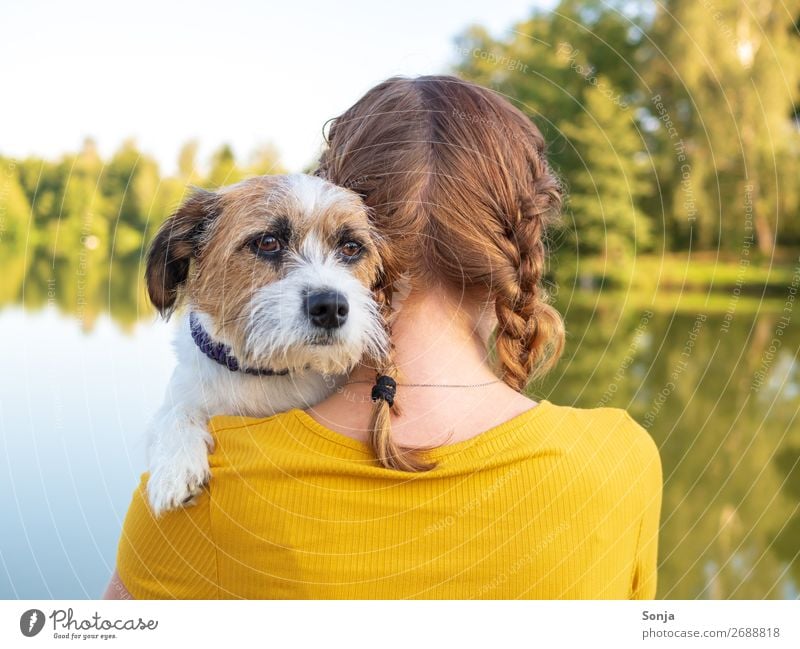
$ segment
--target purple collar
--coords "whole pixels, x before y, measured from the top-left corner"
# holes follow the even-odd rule
[[[241,367],[238,361],[230,352],[230,348],[225,344],[214,341],[201,325],[195,312],[191,312],[189,317],[192,338],[200,350],[208,357],[233,372],[239,371],[248,374],[260,376],[283,376],[289,374],[289,369],[275,370],[267,368],[257,368]]]

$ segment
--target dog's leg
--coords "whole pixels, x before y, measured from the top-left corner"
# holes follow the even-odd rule
[[[199,412],[191,414],[179,407],[169,407],[165,404],[151,425],[150,443],[148,447],[149,478],[147,488],[149,501],[154,514],[159,515],[165,511],[194,503],[195,498],[201,491],[209,476],[208,452],[213,449],[213,440],[207,429],[204,413]]]

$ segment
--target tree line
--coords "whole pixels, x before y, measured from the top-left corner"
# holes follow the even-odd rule
[[[155,159],[142,152],[132,140],[125,141],[107,160],[102,159],[93,140],[86,139],[80,151],[51,160],[34,157],[22,159],[0,158],[0,305],[21,302],[28,306],[43,306],[51,301],[67,312],[80,314],[88,328],[98,313],[109,310],[123,323],[134,323],[146,302],[141,291],[140,265],[149,240],[163,222],[181,202],[191,186],[216,188],[253,175],[284,172],[275,148],[267,144],[255,149],[246,161],[239,161],[230,146],[222,145],[203,166],[197,161],[198,143],[190,140],[179,151],[177,173],[163,176]]]
[[[674,250],[727,250],[771,257],[776,247],[800,245],[800,124],[797,105],[800,88],[800,3],[796,0],[665,0],[633,3],[620,0],[562,0],[553,11],[535,11],[499,39],[477,25],[459,36],[456,73],[505,94],[537,123],[549,143],[549,155],[569,194],[564,240],[584,254],[600,254],[615,259],[640,252]]]

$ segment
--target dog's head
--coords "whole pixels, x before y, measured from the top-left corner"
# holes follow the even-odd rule
[[[210,335],[227,344],[240,362],[245,366],[298,370],[308,367],[320,372],[341,373],[349,370],[365,355],[378,359],[385,351],[388,340],[371,290],[380,273],[377,237],[370,224],[366,207],[355,193],[318,178],[304,175],[255,177],[213,192],[197,189],[163,225],[151,245],[147,261],[147,287],[152,302],[166,318],[182,300],[211,318]]]

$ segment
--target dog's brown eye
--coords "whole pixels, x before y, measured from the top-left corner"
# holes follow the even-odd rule
[[[269,235],[264,235],[253,240],[252,245],[255,251],[257,252],[269,254],[279,252],[281,249],[281,245],[276,237]]]
[[[358,256],[362,249],[362,247],[358,242],[351,241],[342,245],[340,249],[341,253],[344,257],[351,258]]]

